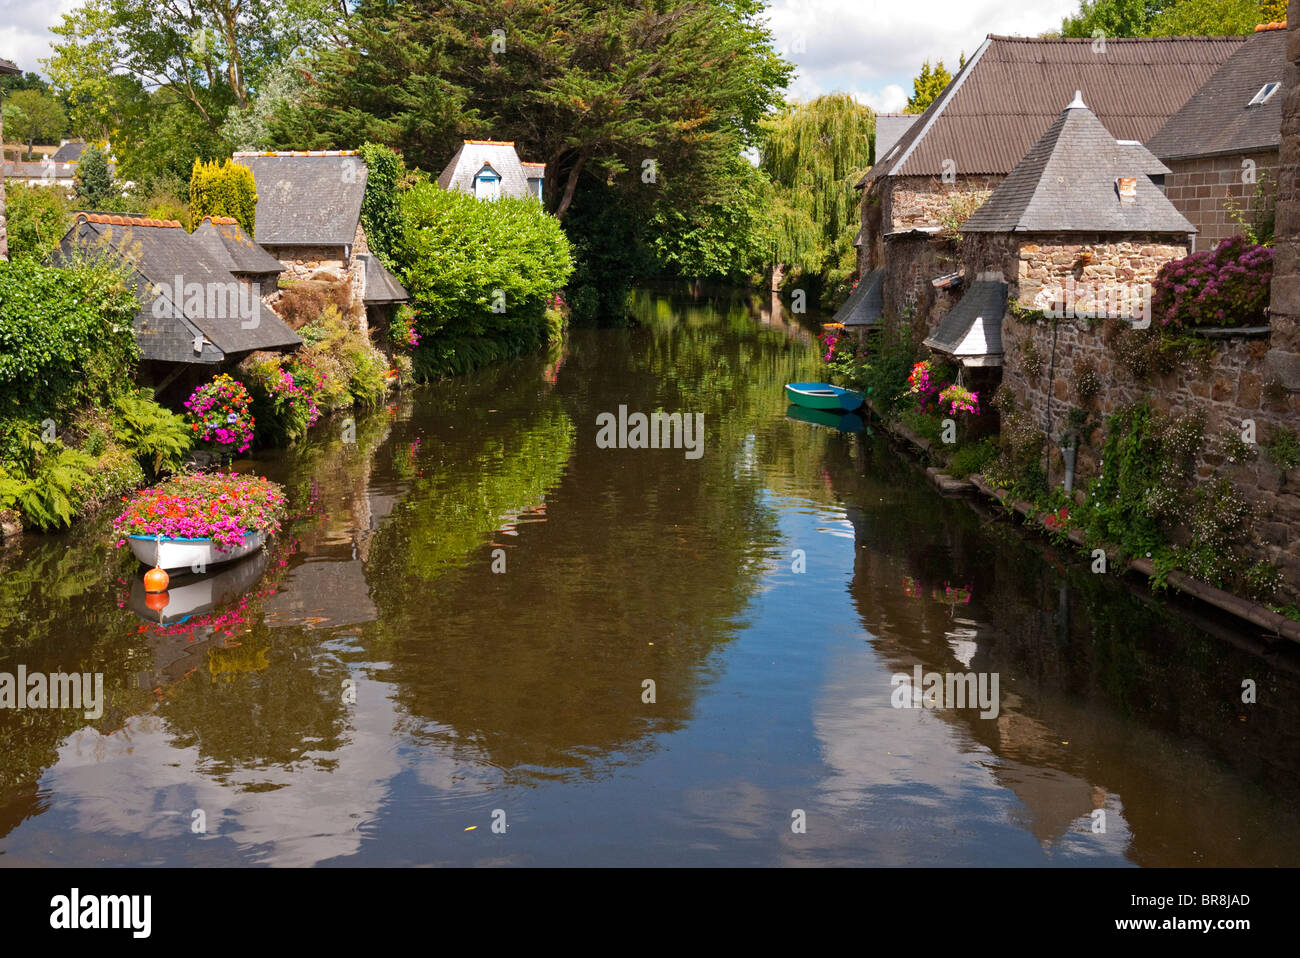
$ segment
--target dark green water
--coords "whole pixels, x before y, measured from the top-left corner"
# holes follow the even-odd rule
[[[164,617],[195,610],[187,621],[165,625],[131,593],[140,569],[111,543],[107,515],[63,537],[29,536],[0,557],[0,672],[103,672],[108,703],[97,721],[71,710],[0,710],[0,865],[811,864],[1300,865],[1297,794],[1298,657],[1177,604],[1157,604],[1129,582],[1090,574],[1087,561],[1020,537],[1000,521],[940,496],[878,436],[853,436],[785,418],[784,382],[820,378],[812,336],[795,325],[763,323],[745,301],[679,301],[643,294],[639,330],[575,332],[565,350],[410,394],[357,420],[355,444],[330,428],[299,448],[241,464],[287,484],[296,516],[268,554],[180,592]],[[705,450],[598,448],[596,417],[619,409],[705,414]],[[998,674],[999,712],[893,708],[891,675],[924,671]],[[1258,703],[1241,704],[1242,679],[1257,683]]]

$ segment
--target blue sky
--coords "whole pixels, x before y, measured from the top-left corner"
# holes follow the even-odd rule
[[[769,0],[770,18],[778,46],[800,69],[789,94],[801,99],[836,90],[846,91],[879,111],[900,110],[911,88],[911,80],[925,59],[942,59],[954,70],[960,53],[973,51],[987,33],[1033,35],[1059,25],[1064,15],[1078,8],[1078,0],[920,0],[914,3],[874,0]],[[0,54],[27,70],[39,70],[39,59],[49,54],[50,26],[58,22],[62,14],[78,6],[81,0],[0,0]]]

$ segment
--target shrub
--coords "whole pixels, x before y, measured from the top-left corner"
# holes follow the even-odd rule
[[[29,186],[19,181],[6,186],[7,210],[7,231],[10,255],[13,259],[24,258],[44,260],[58,245],[72,224],[72,205],[62,189],[42,186]]]
[[[980,441],[961,446],[950,457],[946,470],[952,477],[964,479],[973,474],[983,473],[999,456],[999,445],[996,438],[991,437]]]
[[[63,268],[47,266],[29,259],[0,262],[0,413],[38,419],[70,410],[84,400],[101,404],[118,391],[124,376],[130,377],[139,354],[131,325],[139,306],[124,268],[102,260],[78,260]]]
[[[1273,249],[1248,242],[1243,236],[1235,236],[1220,243],[1216,249],[1199,252],[1167,264],[1159,271],[1153,289],[1152,304],[1153,318],[1160,327],[1167,330],[1204,326],[1239,326],[1262,325],[1265,320],[1273,267]]]
[[[314,371],[305,367],[296,371],[290,367],[290,362],[278,356],[260,356],[241,363],[240,371],[252,398],[251,413],[255,423],[254,432],[259,444],[278,444],[291,443],[303,437],[320,418],[320,411],[314,397],[318,381]]]
[[[417,370],[429,374],[461,371],[481,360],[516,355],[540,345],[545,334],[544,312],[548,300],[565,285],[573,269],[571,248],[559,224],[535,200],[504,198],[488,203],[458,191],[445,191],[424,179],[400,195],[401,228],[392,256],[418,314],[418,331],[424,339],[417,353]]]
[[[277,314],[293,329],[301,334],[303,326],[321,319],[331,308],[341,316],[349,316],[357,312],[351,285],[347,280],[342,282],[311,280],[300,280],[285,286],[280,290],[279,298],[274,307]]]
[[[255,181],[251,169],[230,159],[220,164],[215,160],[206,163],[196,158],[191,172],[190,189],[190,215],[192,223],[200,223],[207,216],[225,216],[235,218],[247,235],[254,235],[257,195]]]
[[[1043,360],[1035,342],[1032,338],[1025,338],[1020,344],[1019,349],[1021,370],[1031,379],[1036,378],[1041,374],[1043,367]]]
[[[1094,364],[1088,360],[1083,360],[1076,365],[1073,375],[1073,385],[1076,397],[1080,405],[1085,407],[1089,406],[1100,392],[1102,386],[1101,379]]]

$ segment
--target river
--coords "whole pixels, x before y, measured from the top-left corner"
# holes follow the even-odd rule
[[[98,719],[70,709],[0,710],[0,865],[1299,865],[1300,658],[1235,623],[1147,593],[1142,583],[1090,573],[1090,561],[1019,533],[1003,519],[942,496],[876,432],[850,434],[786,418],[784,382],[820,378],[816,345],[808,328],[763,314],[743,298],[638,293],[638,328],[573,331],[564,348],[399,396],[388,407],[329,424],[299,446],[239,463],[287,485],[294,515],[268,552],[216,575],[174,583],[169,608],[149,608],[128,550],[114,549],[107,513],[62,536],[29,535],[0,554],[0,671],[103,673],[106,703]],[[704,450],[601,448],[596,417],[626,409],[704,414]],[[897,679],[921,671],[998,676],[997,715],[974,708],[898,708]],[[1256,702],[1242,703],[1243,681],[1254,682]]]

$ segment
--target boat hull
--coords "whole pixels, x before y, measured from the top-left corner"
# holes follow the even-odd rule
[[[790,403],[810,409],[837,410],[852,412],[862,407],[866,399],[862,394],[826,383],[792,383],[785,386],[787,397]]]
[[[150,566],[157,565],[166,570],[181,569],[199,571],[244,557],[262,546],[266,539],[262,532],[256,531],[248,534],[242,543],[232,547],[220,545],[211,539],[178,539],[165,537],[160,540],[149,536],[128,536],[128,543],[139,561]]]

